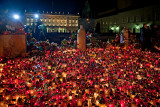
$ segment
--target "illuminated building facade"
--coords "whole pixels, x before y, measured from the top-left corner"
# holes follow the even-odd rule
[[[140,33],[140,29],[141,29],[144,23],[148,24],[148,26],[149,26],[154,23],[159,25],[160,23],[160,6],[154,5],[150,6],[144,7],[143,8],[133,9],[125,11],[121,11],[116,13],[114,9],[107,11],[106,10],[106,14],[108,14],[113,13],[113,14],[101,17],[97,19],[96,18],[95,24],[96,26],[98,22],[100,26],[100,32],[103,33],[107,33],[111,31],[113,31],[115,33],[119,33],[125,27],[129,29],[133,32],[136,33]]]
[[[77,32],[78,30],[78,23],[79,15],[73,15],[67,14],[66,16],[63,12],[63,14],[58,13],[60,14],[54,13],[56,14],[52,14],[52,11],[50,15],[48,12],[46,14],[42,13],[44,14],[37,14],[39,15],[35,17],[35,14],[33,13],[25,13],[25,25],[28,26],[32,27],[35,26],[40,26],[37,24],[44,25],[45,25],[48,33],[54,32],[63,33],[68,33]]]

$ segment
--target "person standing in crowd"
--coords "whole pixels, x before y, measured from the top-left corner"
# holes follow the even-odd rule
[[[125,26],[120,35],[120,43],[123,44],[124,44],[124,41],[123,34],[126,29]]]
[[[142,43],[142,51],[145,51],[145,49],[150,50],[151,50],[151,44],[152,46],[151,39],[151,32],[148,26],[146,25],[148,24],[144,24],[142,29],[141,30],[141,35],[140,39]]]
[[[115,45],[115,46],[119,45],[120,41],[120,37],[119,34],[116,34],[116,37],[114,41]]]
[[[143,26],[140,30],[140,42],[142,46],[143,40],[143,34],[144,24]]]
[[[158,26],[159,25],[153,24],[152,23],[151,28],[152,39],[156,39],[154,40],[158,39]]]
[[[151,33],[152,37],[151,35],[152,48],[151,46],[152,50],[153,51],[157,51],[155,48],[156,43],[157,45],[158,39],[158,25],[154,24],[152,24],[151,27]]]

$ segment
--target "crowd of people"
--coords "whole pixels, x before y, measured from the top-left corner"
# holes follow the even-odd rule
[[[141,34],[140,38],[142,45],[142,50],[145,51],[145,49],[153,51],[156,51],[154,46],[159,45],[160,34],[159,30],[158,25],[154,24],[150,26],[152,27],[147,26],[147,24],[144,24],[141,30]]]
[[[33,35],[29,33],[26,35],[27,47],[27,54],[30,56],[38,55],[42,55],[45,54],[45,51],[50,50],[50,51],[54,51],[56,48],[58,44],[53,42],[51,43],[50,44],[49,40],[43,41],[38,41],[32,36]]]
[[[153,25],[150,30],[146,23],[141,30],[141,34],[140,38],[142,46],[142,49],[135,49],[130,40],[134,41],[130,35],[129,30],[125,28],[124,29],[121,35],[117,35],[116,43],[117,42],[124,44],[125,48],[120,47],[109,44],[104,44],[103,48],[98,47],[94,46],[90,46],[86,51],[82,52],[77,49],[76,46],[69,46],[66,44],[73,45],[77,45],[76,40],[72,38],[68,41],[66,40],[62,41],[62,47],[58,47],[56,43],[49,43],[49,40],[43,41],[38,41],[29,34],[27,36],[27,51],[29,55],[23,58],[9,59],[7,62],[4,58],[0,58],[0,107],[16,107],[14,106],[23,107],[25,106],[30,107],[100,107],[137,107],[149,107],[147,106],[160,107],[160,93],[159,91],[160,87],[159,83],[160,77],[160,54],[148,51],[145,51],[145,49],[150,50],[157,45],[159,36],[158,29],[158,25]],[[95,39],[90,37],[90,41],[96,44],[97,42]]]
[[[159,83],[160,77],[160,54],[153,53],[145,51],[141,51],[140,49],[134,49],[132,45],[130,45],[126,48],[115,47],[110,45],[105,48],[90,48],[83,52],[82,52],[77,49],[65,49],[59,48],[54,51],[46,51],[45,55],[41,56],[32,56],[28,58],[18,58],[11,60],[9,60],[5,63],[1,63],[3,61],[2,57],[0,60],[0,106],[5,107],[9,106],[12,107],[16,106],[20,107],[24,106],[31,107],[73,107],[115,107],[115,106],[120,107],[144,107],[151,106],[158,107],[160,102],[160,87]]]
[[[130,44],[132,44],[138,42],[136,43],[140,44],[140,48],[142,49],[142,51],[148,50],[146,51],[159,52],[160,52],[160,49],[157,47],[160,47],[159,44],[160,40],[159,42],[160,38],[160,30],[158,26],[159,25],[153,24],[149,27],[147,24],[143,24],[143,26],[140,30],[140,37],[136,35],[136,34],[132,32],[128,29],[124,27],[124,28],[119,36],[117,33],[116,40],[115,38],[114,42],[116,45],[120,43],[122,46],[122,44],[126,47]]]

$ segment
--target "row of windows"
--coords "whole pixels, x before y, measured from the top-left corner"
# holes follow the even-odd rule
[[[74,33],[78,31],[76,30],[68,30],[67,32],[66,28],[65,30],[61,30],[57,29],[58,30],[52,29],[48,29],[47,31],[48,33],[55,32],[64,33],[69,32],[67,33]]]
[[[67,25],[67,23],[60,23],[54,22],[56,23],[50,22],[43,22],[43,24],[50,24],[63,25]]]
[[[159,21],[159,15],[157,15],[154,17],[153,17],[149,15],[146,17],[143,16],[139,17],[134,16],[133,18],[131,17],[123,18],[122,21],[124,23],[128,23],[135,22],[133,23],[138,22],[142,22],[156,20],[154,21]]]
[[[46,23],[43,25],[48,26],[67,26],[67,24],[46,24]]]
[[[139,22],[152,21],[152,17],[152,16],[145,17],[143,16],[139,17],[133,16],[135,17],[126,17],[122,18],[122,23],[132,23]],[[110,21],[110,22],[106,20],[101,22],[103,25],[107,24],[105,25],[110,24],[117,24],[117,21]],[[153,20],[158,21],[160,20],[160,16],[159,15],[155,15],[154,19]]]
[[[78,24],[69,24],[69,26],[78,26]]]
[[[56,22],[67,23],[67,20],[52,20],[48,19],[50,20],[44,19],[40,19],[40,21],[43,21],[48,22],[46,21],[51,22]],[[69,23],[78,23],[78,20],[69,20]]]
[[[58,23],[54,24],[48,23],[44,23],[45,26],[67,26],[67,24],[62,24]],[[68,24],[68,26],[78,26],[78,24]]]
[[[28,23],[30,20],[31,22],[35,21],[39,21],[36,19],[30,19],[28,18],[26,19]]]
[[[66,24],[54,24],[48,23],[44,23],[45,26],[66,26],[68,25]],[[69,24],[68,26],[76,26],[77,28],[78,24]],[[28,25],[33,25],[33,23],[28,23],[25,25],[30,26]],[[37,25],[36,22],[35,25]]]
[[[41,17],[39,18],[46,19],[60,19],[61,20],[65,19],[78,20],[78,18],[68,17]],[[27,16],[27,18],[28,18],[28,17]],[[31,18],[32,18],[32,17],[31,16]]]
[[[67,23],[67,20],[61,20],[55,19],[57,20],[45,19],[40,19],[41,22],[56,22],[61,23],[59,22],[63,23]],[[31,21],[30,22],[36,21],[37,22],[39,20],[35,19],[36,20],[27,18],[27,22]],[[69,23],[78,23],[78,20],[69,20]]]
[[[48,19],[50,20],[46,19],[40,19],[40,21],[51,22],[59,22],[66,23],[68,21],[66,20],[52,20]]]
[[[103,25],[108,24],[117,24],[117,22],[116,21],[112,22],[106,22],[108,21],[104,22],[103,20]]]
[[[55,19],[64,20],[69,19],[74,20],[78,20],[78,18],[68,17],[39,17],[42,19]],[[29,19],[34,19],[36,17],[25,17]]]

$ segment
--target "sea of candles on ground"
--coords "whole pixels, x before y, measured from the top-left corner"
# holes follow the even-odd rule
[[[28,58],[19,58],[12,60],[10,60],[6,63],[0,64],[0,107],[16,106],[32,106],[30,107],[36,106],[43,107],[47,106],[52,107],[65,107],[69,106],[73,107],[108,107],[113,107],[118,106],[122,107],[151,106],[159,106],[160,100],[160,93],[159,91],[160,87],[159,83],[160,77],[160,54],[153,53],[149,52],[143,52],[139,49],[135,49],[130,46],[126,49],[118,47],[109,46],[105,49],[97,48],[87,49],[84,53],[74,49],[69,50],[59,49],[57,51],[51,52],[50,51],[46,52],[45,56],[36,56]]]

